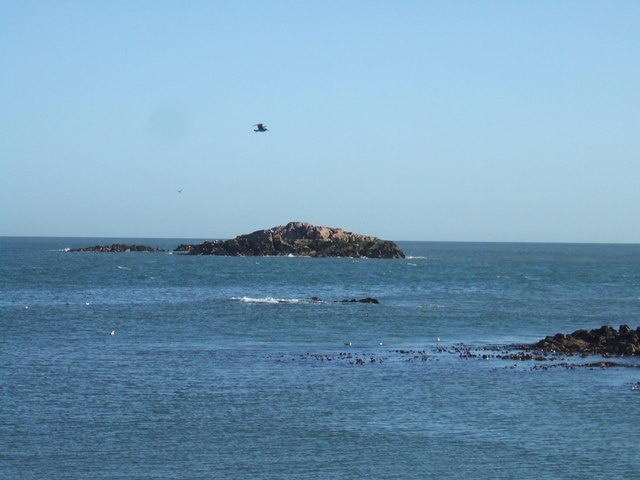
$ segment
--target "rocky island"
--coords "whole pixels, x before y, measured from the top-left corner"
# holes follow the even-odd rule
[[[303,222],[291,222],[286,225],[263,230],[259,230],[252,233],[241,235],[229,240],[208,241],[195,245],[180,245],[175,251],[192,255],[251,256],[279,256],[342,257],[391,258],[405,258],[404,254],[394,242],[346,231],[342,229],[323,226],[316,226]]]

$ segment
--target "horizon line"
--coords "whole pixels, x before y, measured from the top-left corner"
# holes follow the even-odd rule
[[[417,240],[413,239],[405,240],[391,240],[387,238],[377,237],[381,240],[404,243],[416,242],[427,243],[454,243],[497,244],[554,244],[577,245],[640,245],[640,242],[620,241],[590,241],[556,240]],[[108,239],[121,240],[128,239],[165,240],[195,240],[202,239],[202,241],[213,240],[227,240],[235,238],[240,235],[229,237],[203,236],[126,236],[86,235],[26,235],[0,234],[0,238],[28,239],[30,238],[49,239]]]

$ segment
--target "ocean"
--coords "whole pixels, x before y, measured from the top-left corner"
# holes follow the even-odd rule
[[[0,477],[8,479],[458,479],[618,479],[640,478],[640,357],[616,359],[622,366],[599,369],[595,357],[540,361],[504,359],[496,353],[514,343],[533,343],[549,335],[605,326],[640,326],[640,245],[397,242],[408,258],[400,260],[276,257],[197,257],[166,253],[75,253],[68,248],[122,242],[172,249],[189,239],[0,238]],[[368,297],[379,299],[379,304],[341,301]]]

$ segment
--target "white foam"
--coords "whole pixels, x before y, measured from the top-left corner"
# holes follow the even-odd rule
[[[245,303],[266,303],[271,304],[284,302],[284,299],[278,299],[271,297],[267,297],[257,298],[244,296],[242,297],[232,297],[232,300],[238,300]]]
[[[240,301],[244,303],[250,303],[273,304],[287,304],[310,303],[316,303],[319,301],[309,298],[302,299],[294,298],[275,298],[270,296],[257,298],[255,297],[241,296],[243,297],[231,297],[232,300]]]

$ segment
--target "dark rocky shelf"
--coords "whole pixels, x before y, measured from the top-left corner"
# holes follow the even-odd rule
[[[98,245],[86,247],[69,249],[70,252],[91,252],[114,253],[137,252],[164,252],[164,250],[154,247],[138,245],[118,244],[113,244],[111,245]]]

